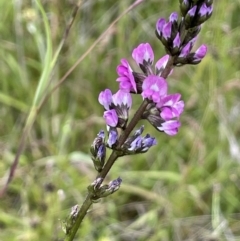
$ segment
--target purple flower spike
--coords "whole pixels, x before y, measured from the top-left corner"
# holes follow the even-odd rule
[[[167,40],[168,39],[171,37],[172,25],[172,24],[173,23],[169,22],[165,24],[162,30],[162,36],[165,37],[163,38]]]
[[[111,110],[109,110],[105,111],[103,116],[105,120],[107,125],[111,127],[116,127],[118,123],[118,116],[115,110],[113,109]]]
[[[100,104],[104,106],[105,110],[109,110],[109,107],[112,101],[112,94],[111,90],[107,89],[103,91],[99,94],[99,96],[98,100]]]
[[[173,41],[173,48],[179,48],[181,44],[181,39],[180,38],[179,31]]]
[[[168,62],[170,56],[168,55],[163,56],[161,59],[158,60],[155,66],[155,70],[157,75],[160,76],[162,72],[165,68]]]
[[[138,65],[144,65],[144,62],[148,63],[152,65],[152,64],[154,60],[154,54],[152,48],[149,43],[143,43],[138,46],[138,47],[133,50],[132,55],[133,59],[135,60]]]
[[[197,61],[202,60],[205,56],[207,52],[207,46],[205,45],[201,45],[196,51],[196,53],[195,51],[193,58],[194,56],[194,62]]]
[[[161,77],[153,75],[149,75],[144,81],[142,87],[143,91],[142,94],[143,98],[148,98],[149,100],[153,100],[153,102],[158,103],[161,99],[161,98],[167,94],[167,83],[165,79]]]
[[[181,125],[179,121],[175,120],[171,120],[167,121],[163,123],[162,124],[161,126],[157,128],[159,131],[163,131],[167,134],[172,136],[177,134],[178,132],[178,130]]]
[[[137,92],[136,85],[136,83],[133,75],[133,71],[130,66],[127,60],[126,59],[122,59],[121,62],[121,64],[117,66],[117,72],[119,77],[118,77],[116,81],[119,82],[120,82],[120,89],[127,90],[125,91],[131,92],[129,91]]]
[[[131,94],[123,90],[119,90],[117,93],[112,96],[112,101],[115,106],[123,106],[121,105],[127,106],[128,109],[130,109],[132,105],[132,101]]]
[[[156,24],[156,30],[159,36],[161,36],[163,28],[163,27],[166,23],[166,20],[164,18],[160,18],[160,20],[159,18]]]
[[[178,13],[176,12],[174,12],[170,15],[169,20],[171,22],[177,22],[178,18]]]

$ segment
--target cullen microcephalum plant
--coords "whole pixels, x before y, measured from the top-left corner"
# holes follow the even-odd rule
[[[196,50],[192,52],[193,48],[204,22],[209,19],[212,14],[213,8],[213,0],[179,0],[181,16],[177,12],[173,12],[168,19],[163,18],[157,19],[155,32],[157,38],[165,48],[166,54],[158,59],[154,64],[154,51],[149,43],[141,43],[132,50],[132,57],[142,72],[136,72],[130,65],[127,59],[121,59],[116,71],[118,76],[116,80],[119,84],[119,89],[115,94],[109,89],[104,90],[99,94],[98,101],[104,108],[103,117],[107,125],[106,131],[100,130],[92,144],[90,150],[94,166],[98,174],[95,180],[88,187],[88,194],[81,207],[77,205],[73,207],[69,216],[63,224],[63,229],[66,235],[64,241],[69,241],[73,240],[80,225],[92,204],[102,198],[112,194],[117,191],[120,187],[122,179],[119,177],[107,184],[103,184],[103,181],[117,159],[122,156],[139,154],[147,152],[152,146],[157,145],[156,139],[148,134],[142,135],[144,131],[144,126],[137,127],[138,122],[143,119],[148,121],[157,131],[172,136],[177,134],[181,125],[179,119],[184,110],[184,102],[181,98],[181,93],[169,93],[167,79],[171,74],[175,67],[179,67],[188,64],[195,65],[200,63],[207,53],[207,46],[203,44]],[[129,121],[129,112],[132,106],[132,95],[141,95],[143,101],[133,116]],[[112,151],[110,157],[106,161],[106,152],[108,148]]]

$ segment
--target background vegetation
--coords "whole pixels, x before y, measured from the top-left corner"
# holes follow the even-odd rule
[[[186,103],[186,109],[181,119],[182,123],[179,134],[173,138],[157,132],[145,122],[146,131],[158,138],[158,145],[145,154],[119,159],[108,176],[107,182],[120,176],[124,181],[118,192],[94,205],[83,223],[76,240],[118,241],[135,240],[165,241],[172,240],[240,240],[240,149],[239,145],[240,127],[240,6],[240,0],[227,1],[217,0],[214,4],[214,12],[212,17],[203,27],[196,47],[204,43],[210,48],[208,54],[199,65],[176,68],[168,80],[170,85],[170,92],[180,92]],[[115,91],[118,87],[115,70],[121,58],[127,58],[135,66],[131,58],[131,50],[142,42],[149,42],[154,47],[156,60],[164,54],[164,49],[154,34],[155,22],[160,17],[168,17],[172,11],[178,11],[178,0],[147,0],[126,15],[108,32],[104,38],[51,96],[39,112],[26,141],[26,147],[21,156],[14,178],[5,195],[0,201],[0,241],[26,241],[59,240],[63,235],[60,224],[69,214],[71,206],[81,204],[85,197],[87,185],[93,181],[96,174],[89,156],[89,147],[99,130],[105,127],[102,117],[102,109],[97,99],[99,92],[107,87]],[[45,20],[35,1],[16,1],[0,0],[0,116],[0,186],[3,187],[20,143],[20,139],[29,111],[34,104],[39,103],[37,88],[41,74],[45,71],[51,80],[47,90],[54,86],[110,24],[120,14],[130,5],[130,1],[94,0],[83,1],[72,28],[59,56],[52,75],[50,74],[52,57],[50,45],[54,54],[60,42],[76,1],[41,0],[48,21]],[[134,100],[133,113],[141,102],[141,98],[137,96]],[[51,36],[46,34],[46,23],[49,24]]]

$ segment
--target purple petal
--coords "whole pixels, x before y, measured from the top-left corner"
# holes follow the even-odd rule
[[[140,136],[139,136],[133,140],[130,147],[128,149],[129,151],[133,151],[138,149],[141,148],[142,141],[142,137]]]
[[[163,97],[159,103],[157,103],[157,108],[161,111],[160,116],[165,120],[169,120],[176,117],[177,119],[183,111],[184,107],[184,103],[183,101],[179,101],[181,97],[181,95],[179,94],[173,94],[171,95],[170,95]]]
[[[208,7],[207,11],[207,15],[213,14],[212,13],[213,9],[213,5],[212,5]]]
[[[152,48],[149,43],[143,43],[138,46],[138,47],[133,50],[132,55],[133,59],[135,60],[138,65],[143,65],[144,61],[148,63],[152,64],[154,60],[154,54]]]
[[[186,57],[190,52],[192,48],[192,44],[190,43],[191,42],[187,43],[181,51],[180,55],[178,56],[181,57]]]
[[[133,91],[137,92],[136,83],[133,75],[133,71],[130,66],[127,60],[125,59],[121,59],[121,64],[117,66],[117,69],[116,69],[119,76],[116,81],[120,82],[120,88],[125,90],[129,92],[132,91]]]
[[[157,104],[157,107],[166,106],[173,106],[176,102],[180,100],[181,96],[180,94],[176,93],[177,94],[172,94],[168,95],[163,98],[162,98],[161,102]]]
[[[172,24],[173,23],[169,22],[165,24],[162,30],[162,36],[166,39],[170,38],[171,36]]]
[[[115,144],[118,138],[118,134],[117,130],[113,128],[114,129],[110,129],[109,133],[109,137],[107,143],[110,148]]]
[[[116,112],[113,108],[112,110],[109,110],[105,111],[103,116],[105,120],[107,125],[112,127],[116,127],[118,123],[118,117]]]
[[[191,16],[192,17],[194,17],[197,9],[197,5],[196,5],[190,9],[187,14]]]
[[[198,13],[201,17],[206,15],[208,12],[208,8],[205,3],[203,3]]]
[[[170,15],[169,20],[170,22],[174,22],[178,20],[178,13],[176,12],[174,12]]]
[[[105,135],[104,131],[102,130],[101,129],[97,135],[97,137],[102,139],[102,141],[104,141]]]
[[[155,138],[150,136],[148,133],[144,138],[143,137],[142,144],[143,148],[142,151],[147,151],[151,146],[152,148],[152,146],[157,144],[157,142]]]
[[[173,48],[179,48],[181,44],[181,39],[180,38],[179,31],[173,41]]]
[[[117,93],[112,96],[112,100],[115,106],[119,106],[124,105],[128,107],[130,109],[132,105],[132,100],[131,95],[130,93],[120,89]]]
[[[161,76],[160,75],[165,68],[168,62],[170,56],[168,55],[163,56],[161,59],[158,60],[155,66],[155,68],[157,75]]]
[[[167,93],[167,83],[165,79],[161,77],[153,75],[149,75],[144,81],[142,87],[143,90],[142,95],[143,98],[147,98],[154,101],[156,103],[160,101],[162,97],[166,95]]]
[[[163,107],[162,109],[161,107],[161,112],[160,116],[166,121],[171,120],[174,116],[175,112],[174,114],[174,109],[171,107]]]
[[[159,35],[163,34],[162,33],[163,27],[166,23],[166,20],[164,18],[160,18],[160,20],[159,18],[156,24],[156,30]]]
[[[174,120],[171,120],[164,122],[161,127],[159,127],[157,128],[161,131],[163,131],[167,134],[172,136],[177,134],[178,130],[181,125],[179,121]]]
[[[109,110],[109,107],[112,101],[112,94],[111,90],[107,89],[101,92],[100,93],[98,99],[99,103],[104,106],[105,110]]]
[[[205,45],[201,45],[196,51],[194,54],[194,61],[197,60],[202,60],[205,56],[207,52],[207,46]]]

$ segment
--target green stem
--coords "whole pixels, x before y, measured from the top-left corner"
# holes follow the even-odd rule
[[[89,193],[82,205],[77,215],[76,221],[75,222],[69,233],[64,240],[65,241],[71,241],[73,240],[80,225],[86,215],[88,210],[91,206],[93,202],[92,201],[90,195]]]

